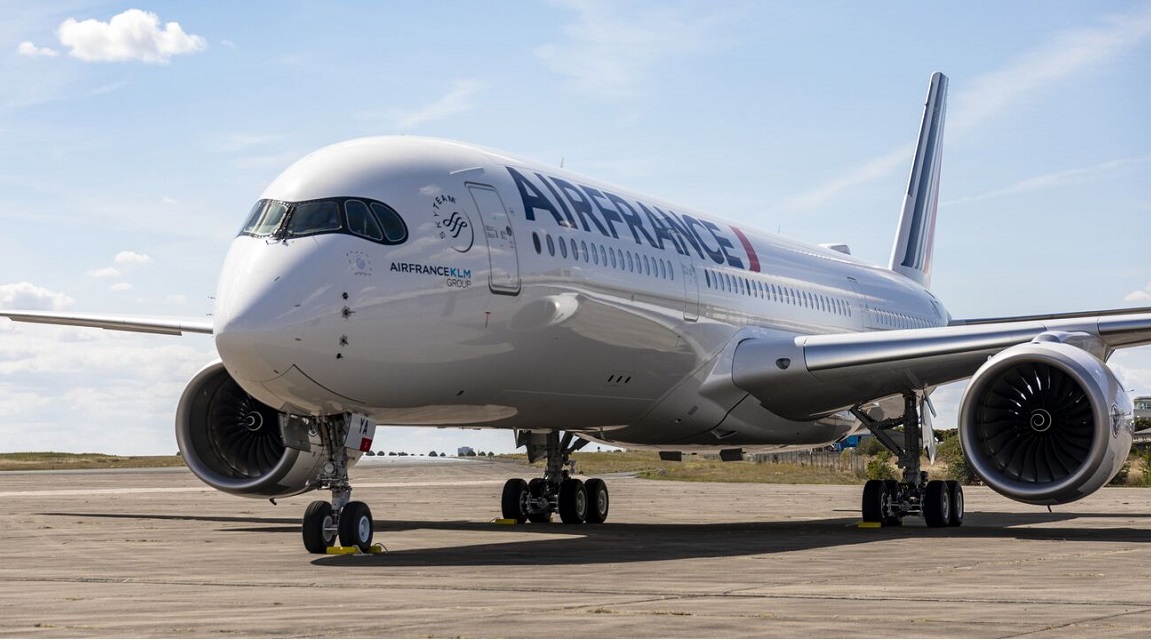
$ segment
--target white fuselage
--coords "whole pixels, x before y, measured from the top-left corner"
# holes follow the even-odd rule
[[[338,229],[304,235],[242,234],[234,241],[220,279],[214,330],[222,362],[246,391],[278,410],[303,414],[366,413],[385,424],[564,429],[610,443],[655,446],[808,446],[836,441],[857,426],[844,412],[813,422],[793,422],[773,415],[731,383],[729,358],[735,343],[744,336],[781,337],[947,325],[948,315],[929,292],[908,279],[836,251],[754,231],[564,171],[458,143],[411,137],[361,139],[324,148],[295,163],[268,187],[261,199],[288,203],[356,199],[387,204],[405,222],[406,239],[390,245]]]

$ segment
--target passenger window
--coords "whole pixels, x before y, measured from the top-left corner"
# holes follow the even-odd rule
[[[376,241],[382,241],[383,233],[375,217],[364,202],[357,200],[350,200],[345,203],[345,211],[347,218],[349,230],[354,234]],[[536,241],[538,250],[538,237]]]
[[[555,256],[555,246],[553,238],[549,233],[546,237],[546,242],[548,250],[550,256]]]
[[[566,259],[568,256],[568,250],[566,241],[563,237],[559,237],[558,240],[561,257]]]

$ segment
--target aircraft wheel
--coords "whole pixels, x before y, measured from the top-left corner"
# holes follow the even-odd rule
[[[872,479],[867,481],[864,485],[861,508],[863,522],[881,523],[884,521],[883,508],[886,501],[887,490],[885,481],[876,479]]]
[[[964,519],[964,501],[962,485],[957,480],[948,480],[946,482],[950,496],[951,508],[948,522],[949,526],[961,526]]]
[[[339,522],[339,537],[342,546],[355,546],[365,553],[369,552],[373,536],[373,526],[372,515],[368,506],[364,502],[353,501],[346,504],[340,515]]]
[[[598,478],[594,478],[588,480],[585,484],[585,488],[589,505],[586,518],[586,522],[596,524],[604,523],[607,519],[610,503],[606,482]]]
[[[514,520],[518,523],[523,523],[527,520],[527,516],[524,512],[524,498],[528,490],[528,484],[522,479],[518,478],[508,479],[503,488],[501,503],[501,508],[503,519]]]
[[[302,536],[306,550],[311,553],[321,554],[326,553],[328,547],[333,546],[336,536],[336,531],[334,525],[333,510],[331,504],[325,501],[314,501],[308,506],[303,517],[302,526]]]
[[[925,520],[929,527],[943,527],[948,525],[952,513],[950,494],[947,483],[941,480],[931,480],[927,485],[923,497],[922,507]]]
[[[582,481],[574,478],[568,478],[562,482],[558,498],[558,507],[561,519],[566,524],[581,524],[587,519],[588,511],[588,497],[585,485]]]

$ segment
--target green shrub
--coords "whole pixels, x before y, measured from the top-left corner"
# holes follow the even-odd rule
[[[885,449],[881,449],[877,454],[873,455],[866,465],[866,476],[868,479],[891,480],[896,479],[896,474],[890,463],[893,456],[891,452]]]

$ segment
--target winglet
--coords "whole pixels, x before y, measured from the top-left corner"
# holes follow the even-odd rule
[[[904,200],[899,227],[892,253],[890,269],[924,286],[929,287],[938,194],[948,78],[937,71],[931,76],[928,93],[917,146],[912,165],[907,192]]]

